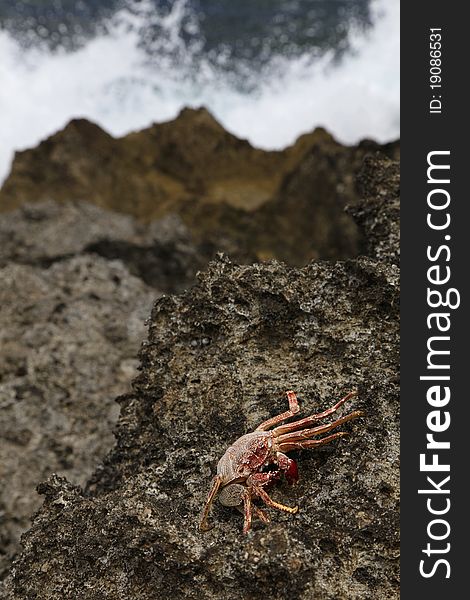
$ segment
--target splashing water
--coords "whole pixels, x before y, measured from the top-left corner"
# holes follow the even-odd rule
[[[237,71],[225,68],[230,59],[227,53],[205,54],[197,17],[186,0],[176,0],[166,12],[160,11],[148,0],[119,11],[108,25],[108,32],[97,35],[72,51],[61,49],[52,52],[44,46],[24,48],[6,31],[0,31],[0,183],[8,173],[14,151],[31,147],[64,126],[73,117],[84,117],[94,121],[115,136],[175,117],[182,107],[206,106],[228,130],[260,147],[268,149],[280,148],[292,143],[300,135],[320,125],[325,127],[344,143],[355,143],[366,136],[384,142],[399,136],[399,0],[376,0],[371,4],[373,26],[366,31],[353,28],[349,31],[349,50],[339,61],[331,50],[319,56],[308,52],[288,56],[272,55],[263,69],[241,62]],[[149,40],[145,38],[151,28],[159,32]]]

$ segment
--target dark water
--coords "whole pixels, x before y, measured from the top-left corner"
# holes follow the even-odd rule
[[[367,29],[371,24],[368,0],[189,0],[181,4],[184,12],[180,34],[180,52],[190,47],[193,58],[199,55],[219,66],[241,72],[243,68],[262,68],[271,62],[273,55],[296,56],[309,51],[313,57],[332,49],[339,58],[348,48],[348,33],[352,27]],[[147,2],[132,2],[121,0],[68,0],[7,2],[3,0],[0,4],[0,24],[26,47],[44,44],[52,50],[59,48],[76,49],[93,37],[106,31],[115,12],[125,7],[131,11],[147,13],[147,24],[141,23],[141,45],[156,60],[162,51],[161,37],[167,34],[160,22],[174,9],[176,2],[165,0],[151,0]],[[176,49],[172,48],[176,61],[180,58]]]

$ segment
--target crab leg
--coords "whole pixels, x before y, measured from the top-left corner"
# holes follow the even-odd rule
[[[247,489],[243,496],[244,512],[244,520],[243,533],[245,534],[249,531],[251,527],[252,517],[253,505],[250,491]]]
[[[292,391],[287,391],[286,393],[289,403],[289,410],[266,421],[262,423],[257,427],[255,431],[264,431],[277,424],[290,418],[294,416],[300,412],[300,408],[298,402],[296,394]]]
[[[210,509],[213,501],[220,487],[221,483],[221,479],[219,476],[215,476],[212,481],[212,485],[205,504],[201,518],[199,526],[199,531],[207,531],[212,528],[207,521]]]
[[[270,520],[267,514],[262,510],[255,505],[253,503],[253,510],[260,520],[266,524],[270,522]]]
[[[347,415],[338,419],[331,423],[311,428],[304,429],[299,431],[295,431],[278,436],[276,435],[277,431],[273,430],[274,438],[277,444],[281,444],[287,442],[295,442],[328,432],[343,424],[364,414],[362,411],[355,411]]]
[[[306,449],[310,448],[317,447],[327,444],[335,439],[348,435],[348,432],[338,432],[326,437],[319,440],[315,440],[297,441],[286,442],[279,444],[279,449],[283,452],[288,452],[293,450],[302,449]]]
[[[298,511],[298,507],[289,507],[272,500],[268,494],[264,491],[263,487],[268,485],[279,477],[279,471],[270,471],[272,472],[260,473],[255,473],[247,479],[248,489],[252,491],[249,493],[259,496],[268,506],[291,513],[295,513]]]
[[[266,505],[289,513],[294,514],[298,512],[298,506],[293,507],[289,507],[279,503],[273,500],[262,488],[258,486],[254,486],[254,490],[257,495],[264,501]]]
[[[353,397],[358,395],[356,390],[355,390],[349,393],[332,407],[322,412],[291,423],[278,426],[273,431],[275,436],[277,436],[296,430],[320,420],[336,412],[342,405]]]
[[[252,515],[255,514],[263,523],[268,524],[270,520],[267,514],[253,503],[250,495],[249,499],[244,496],[243,499],[243,507],[237,505],[237,509],[245,515],[245,519],[244,524],[243,533],[247,533],[251,529]],[[247,494],[251,493],[247,491]]]

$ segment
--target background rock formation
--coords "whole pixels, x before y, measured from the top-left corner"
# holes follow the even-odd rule
[[[367,228],[367,236],[365,237],[364,250],[367,254],[379,260],[388,261],[399,266],[400,252],[400,181],[399,163],[395,162],[380,160],[373,156],[366,156],[361,170],[358,176],[358,188],[361,199],[348,205],[347,210],[361,226]]]
[[[313,262],[301,269],[273,262],[240,267],[221,257],[199,276],[199,284],[179,295],[160,298],[153,308],[147,340],[140,353],[141,371],[130,391],[119,398],[121,413],[116,431],[117,444],[83,489],[56,475],[38,487],[46,500],[22,540],[24,547],[5,582],[4,593],[15,599],[38,598],[166,598],[171,588],[173,598],[231,598],[370,599],[398,598],[398,465],[399,449],[398,342],[397,191],[396,168],[387,160],[376,157],[367,161],[362,178],[364,200],[351,207],[363,230],[368,257],[340,262]],[[272,525],[255,524],[249,536],[241,536],[241,515],[218,505],[213,512],[214,530],[202,536],[195,527],[216,462],[229,443],[267,417],[285,409],[284,389],[293,388],[301,395],[304,415],[327,406],[354,386],[361,393],[353,406],[366,410],[366,418],[345,426],[351,437],[324,448],[298,454],[301,478],[298,487],[276,486],[272,495],[301,508],[295,517],[272,512]],[[281,184],[295,194],[295,176]],[[192,236],[196,232],[182,210],[181,215]],[[267,211],[267,201],[256,210]]]
[[[195,245],[187,229],[176,215],[169,215],[148,224],[139,223],[134,217],[102,209],[86,202],[73,201],[60,204],[49,200],[38,203],[26,204],[15,210],[3,214],[0,219],[0,267],[11,262],[46,268],[53,264],[81,254],[98,255],[109,260],[121,260],[131,273],[161,292],[173,292],[182,290],[193,283],[196,272],[206,264],[211,253],[206,249]]]
[[[204,109],[184,109],[175,120],[115,139],[94,124],[83,119],[71,121],[64,129],[43,142],[36,148],[17,153],[9,176],[0,192],[0,210],[10,210],[28,202],[85,200],[98,206],[131,215],[147,222],[169,214],[179,215],[197,245],[225,251],[238,261],[249,263],[256,259],[277,258],[299,266],[314,258],[343,258],[356,255],[360,247],[360,235],[354,222],[343,210],[346,203],[356,199],[355,176],[366,154],[379,149],[392,157],[398,157],[398,144],[380,146],[368,140],[354,147],[343,147],[321,128],[300,137],[294,145],[282,151],[270,152],[253,148],[249,143],[229,133]]]
[[[35,492],[36,485],[55,471],[67,476],[70,481],[83,485],[113,444],[112,431],[118,415],[115,397],[129,389],[129,382],[136,373],[136,354],[145,331],[144,322],[156,293],[129,273],[122,263],[84,254],[57,262],[49,268],[11,263],[0,269],[0,480],[0,580],[9,563],[10,556],[16,551],[20,534],[29,526],[31,516],[42,502]]]

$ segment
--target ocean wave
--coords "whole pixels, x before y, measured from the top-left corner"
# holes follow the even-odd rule
[[[332,49],[319,55],[308,51],[289,55],[273,54],[263,63],[263,67],[240,61],[236,70],[226,68],[230,57],[218,48],[217,55],[205,55],[197,19],[186,0],[177,0],[162,14],[147,0],[120,10],[107,25],[107,31],[85,41],[72,51],[59,48],[52,51],[44,45],[24,47],[5,30],[0,32],[0,129],[2,133],[0,152],[0,181],[8,174],[14,151],[33,146],[65,125],[73,117],[84,117],[94,121],[115,136],[175,117],[182,107],[206,106],[228,130],[262,148],[270,149],[281,148],[291,143],[301,134],[318,126],[324,126],[344,143],[354,143],[367,136],[383,143],[399,136],[399,0],[374,0],[371,6],[373,26],[365,30],[353,26],[348,33],[348,50],[340,59]],[[150,24],[159,34],[151,38],[151,54],[145,36]]]

